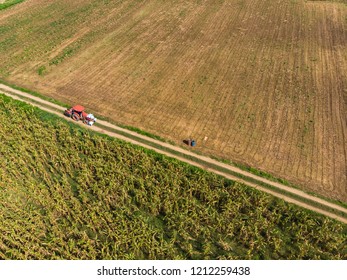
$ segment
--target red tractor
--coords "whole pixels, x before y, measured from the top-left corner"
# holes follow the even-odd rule
[[[81,120],[84,121],[82,122],[91,126],[92,125],[96,122],[97,119],[95,118],[93,114],[88,114],[84,111],[85,109],[84,107],[80,105],[77,105],[73,107],[64,111],[64,115],[70,117],[74,120],[77,121]]]

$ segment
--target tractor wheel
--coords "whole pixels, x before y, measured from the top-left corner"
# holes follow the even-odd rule
[[[86,124],[88,124],[88,120],[87,119],[83,119],[83,123]]]
[[[78,121],[80,120],[80,116],[76,113],[73,113],[71,117],[72,117],[73,120]]]
[[[71,117],[71,111],[69,110],[65,110],[64,113],[65,116]]]

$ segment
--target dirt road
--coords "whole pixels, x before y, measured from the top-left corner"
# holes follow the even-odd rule
[[[102,120],[98,120],[98,124],[91,127],[86,126],[82,123],[78,123],[84,127],[143,147],[190,164],[204,169],[232,180],[240,182],[257,189],[273,195],[286,201],[335,219],[347,224],[347,219],[338,213],[339,212],[347,214],[347,209],[343,207],[308,194],[298,189],[295,189],[279,183],[271,181],[235,167],[201,155],[196,154],[192,152],[170,144],[134,132],[117,126]],[[63,117],[63,112],[65,108],[50,102],[21,91],[12,88],[0,83],[0,92],[15,99],[23,101],[38,107],[43,110],[54,114]],[[74,122],[69,117],[64,119]],[[339,211],[334,214],[330,211]],[[254,183],[254,181],[260,182],[261,184]],[[264,187],[264,184],[271,187]]]

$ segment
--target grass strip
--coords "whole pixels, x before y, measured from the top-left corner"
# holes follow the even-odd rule
[[[5,1],[5,2],[0,4],[0,10],[3,10],[12,6],[20,3],[26,1],[24,0],[7,0],[9,1]]]
[[[67,107],[65,108],[72,107],[62,102],[56,100],[50,97],[48,97],[37,92],[24,88],[17,86],[1,79],[0,78],[0,83],[1,83],[10,87],[17,90],[22,91],[29,94],[49,102],[53,103],[60,106]],[[8,93],[14,94],[16,95],[15,93],[11,92]],[[18,95],[16,96],[20,96],[22,95]]]

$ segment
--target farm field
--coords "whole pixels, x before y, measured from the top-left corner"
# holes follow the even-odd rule
[[[287,203],[258,191],[139,147],[92,132],[21,102],[0,95],[0,115],[2,122],[0,128],[0,157],[0,231],[0,259],[347,259],[347,225],[338,222]]]
[[[347,8],[346,1],[263,0],[179,1],[69,1],[29,0],[0,12],[0,79],[38,91],[66,103],[83,103],[89,109],[118,123],[134,126],[181,144],[183,139],[192,136],[198,141],[197,151],[254,167],[286,179],[306,189],[331,198],[347,201],[347,152],[346,107],[347,101],[346,72],[346,24]]]

